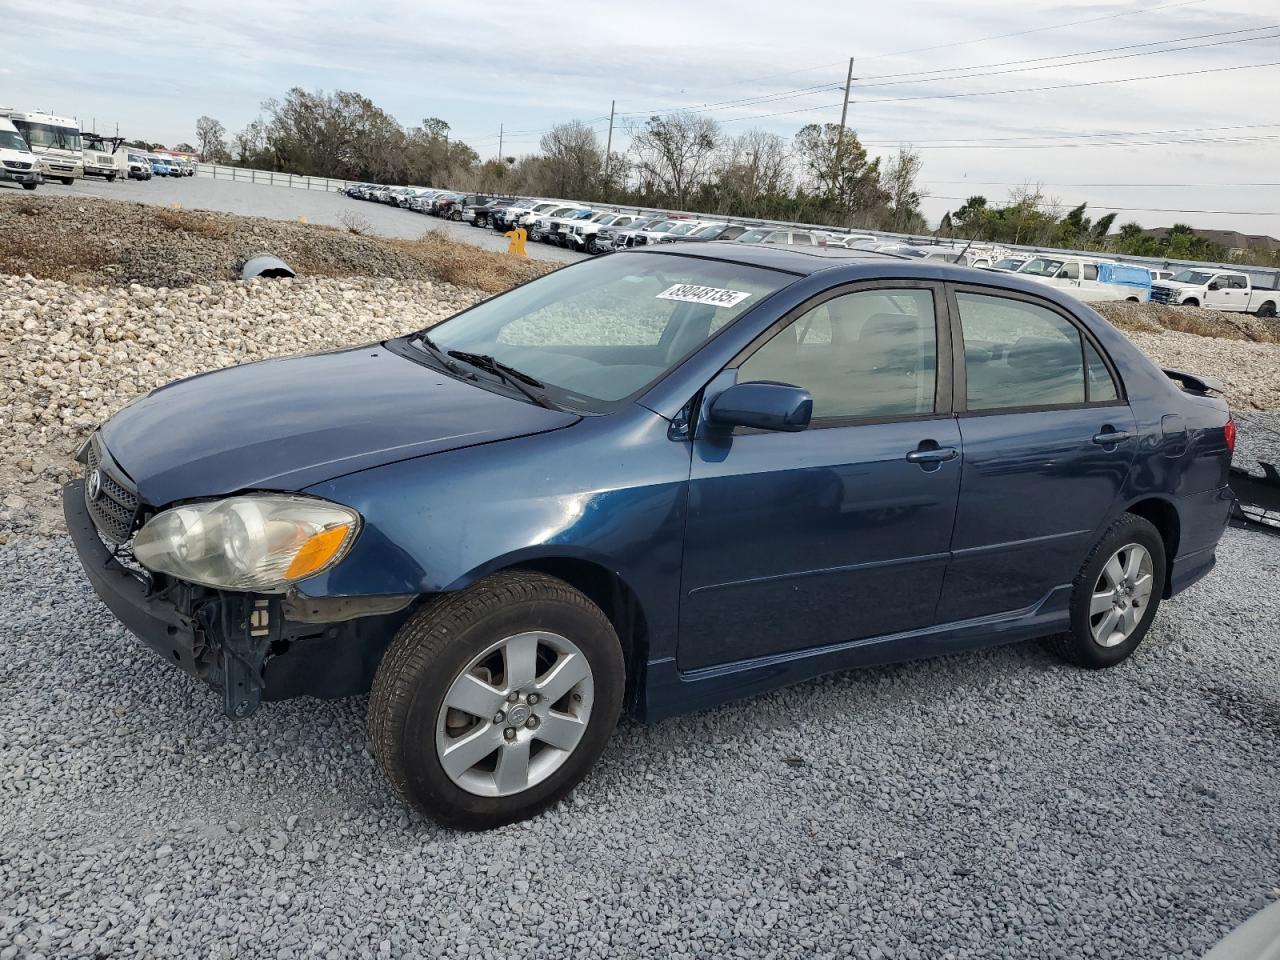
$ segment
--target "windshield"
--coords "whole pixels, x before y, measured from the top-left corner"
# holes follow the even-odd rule
[[[755,243],[761,242],[773,232],[771,229],[755,229],[747,231],[738,238],[738,242]]]
[[[81,135],[76,128],[14,119],[14,124],[31,147],[53,148],[79,152],[82,148]]]
[[[28,146],[19,135],[11,131],[0,130],[0,149],[8,149],[23,152],[28,152]]]
[[[1175,274],[1172,278],[1173,282],[1203,285],[1208,283],[1212,275],[1206,272],[1190,270],[1185,270]]]
[[[696,225],[693,223],[687,223],[674,226],[669,232],[671,236],[683,236],[692,232]]]
[[[1005,270],[1015,270],[1025,262],[1024,260],[1011,258],[1007,258],[997,261],[994,265],[995,268]]]
[[[795,278],[788,274],[743,265],[672,256],[615,254],[558,271],[489,300],[430,329],[430,336],[440,348],[488,355],[544,383],[553,403],[600,412],[653,382],[728,323]]]
[[[649,232],[662,233],[670,231],[679,224],[675,221],[663,221],[655,224],[648,228]]]
[[[703,227],[693,233],[693,237],[713,239],[726,229],[727,225],[721,224],[717,224]]]
[[[1018,272],[1031,275],[1047,277],[1053,277],[1063,265],[1063,261],[1040,258],[1035,258],[1024,264]]]

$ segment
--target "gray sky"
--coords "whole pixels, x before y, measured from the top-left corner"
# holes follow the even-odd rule
[[[385,0],[363,12],[356,3],[167,0],[159,5],[64,1],[53,16],[46,6],[0,0],[7,42],[0,64],[0,104],[78,116],[84,124],[170,144],[194,139],[194,119],[208,113],[235,131],[258,114],[261,101],[293,87],[359,90],[407,125],[440,115],[484,157],[496,155],[498,124],[507,125],[506,154],[535,151],[540,129],[572,118],[592,122],[604,137],[611,97],[621,115],[614,142],[626,146],[621,123],[653,111],[704,107],[733,134],[757,125],[790,139],[805,122],[838,122],[847,57],[857,57],[849,122],[874,154],[912,143],[924,158],[925,211],[932,221],[974,192],[1002,201],[1016,184],[1040,182],[1061,203],[1140,208],[1118,215],[1151,226],[1180,222],[1280,235],[1280,197],[1280,65],[1223,69],[1280,62],[1280,5],[1274,0],[1109,0],[1049,5],[1010,0],[904,0],[890,5],[829,0],[650,0],[644,3]],[[1097,85],[990,96],[949,96],[1084,83]],[[1098,81],[1188,72],[1210,72],[1113,84]],[[1162,212],[1150,208],[1246,212],[1241,215]]]

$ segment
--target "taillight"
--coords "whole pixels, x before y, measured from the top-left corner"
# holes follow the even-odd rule
[[[1229,452],[1233,453],[1236,445],[1237,433],[1237,426],[1234,419],[1229,419],[1223,428],[1225,441]]]

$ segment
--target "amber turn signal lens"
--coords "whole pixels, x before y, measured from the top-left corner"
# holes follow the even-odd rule
[[[350,524],[340,524],[328,528],[313,535],[302,545],[287,568],[285,579],[290,580],[301,579],[325,567],[339,551],[348,537],[352,529]]]

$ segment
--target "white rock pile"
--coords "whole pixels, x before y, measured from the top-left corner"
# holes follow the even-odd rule
[[[483,293],[423,280],[349,279],[323,278],[204,283],[175,289],[141,287],[78,287],[57,281],[0,275],[0,538],[14,526],[33,522],[39,531],[58,529],[57,493],[61,483],[73,474],[73,451],[92,428],[132,398],[162,384],[197,373],[264,358],[322,350],[378,340],[428,326],[487,296]]]

